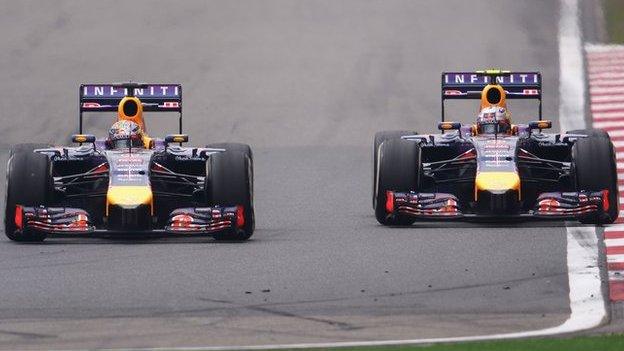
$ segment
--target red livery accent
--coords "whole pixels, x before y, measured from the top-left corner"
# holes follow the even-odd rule
[[[237,206],[236,209],[236,224],[237,228],[243,228],[245,224],[244,209],[244,207],[242,206]]]
[[[391,191],[387,191],[386,194],[386,205],[385,203],[386,212],[390,214],[394,212],[394,193]]]
[[[23,228],[23,210],[22,206],[18,205],[16,205],[15,208],[15,223],[16,227],[18,230],[22,230]]]

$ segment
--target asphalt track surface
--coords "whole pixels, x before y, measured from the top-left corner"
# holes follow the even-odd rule
[[[217,1],[185,2],[101,1],[0,1],[0,145],[4,149],[0,173],[4,171],[9,144],[40,140],[64,145],[77,126],[77,90],[79,83],[129,80],[183,83],[185,124],[192,142],[240,141],[250,143],[255,151],[257,231],[250,242],[222,244],[207,238],[138,240],[58,239],[35,245],[0,240],[0,349],[88,348],[264,344],[457,336],[530,330],[559,325],[569,314],[565,227],[557,224],[530,223],[503,225],[424,223],[408,228],[387,228],[376,224],[370,204],[372,136],[378,130],[403,129],[432,132],[439,117],[439,81],[442,70],[494,67],[542,70],[545,90],[544,115],[556,121],[558,105],[557,2],[483,1]],[[100,130],[113,121],[110,115],[89,118],[89,126]],[[469,105],[449,118],[469,121],[476,107]],[[153,116],[151,125],[165,123],[166,117]],[[528,115],[516,112],[515,119],[528,121]]]

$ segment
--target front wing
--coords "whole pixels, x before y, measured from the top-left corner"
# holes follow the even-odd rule
[[[543,193],[539,195],[533,208],[529,211],[510,214],[481,213],[477,214],[462,208],[456,196],[446,193],[431,193],[401,192],[386,191],[385,209],[388,217],[404,216],[426,220],[489,218],[511,218],[576,220],[580,217],[595,214],[602,214],[609,209],[608,195],[607,191],[554,192]]]
[[[60,207],[46,207],[42,206],[32,207],[26,207],[18,205],[15,212],[15,223],[18,232],[51,235],[74,236],[83,236],[111,234],[124,231],[112,231],[105,228],[96,228],[87,211],[78,208]],[[164,229],[153,229],[141,232],[157,234],[209,235],[229,231],[236,231],[244,226],[244,212],[242,206],[226,207],[192,207],[176,209],[169,215],[169,219]]]

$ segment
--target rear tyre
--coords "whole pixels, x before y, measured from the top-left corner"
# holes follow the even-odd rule
[[[576,141],[572,148],[572,159],[577,190],[588,190],[595,191],[608,190],[608,194],[609,208],[601,215],[595,214],[581,217],[580,222],[588,224],[605,224],[612,223],[617,219],[619,212],[619,198],[618,194],[616,161],[614,148],[608,136],[603,134],[603,131],[593,130],[585,131],[574,131],[580,134],[587,134],[588,138],[583,138]]]
[[[374,137],[373,156],[373,183],[372,200],[373,210],[376,206],[376,197],[375,188],[377,183],[378,155],[379,148],[382,143],[387,140],[393,139],[397,139],[401,138],[401,136],[418,134],[414,131],[400,130],[394,131],[381,131],[376,133]]]
[[[15,205],[32,206],[47,205],[52,199],[54,190],[53,181],[51,173],[51,163],[48,156],[32,152],[32,149],[41,147],[34,147],[23,145],[13,148],[12,153],[7,166],[7,181],[5,209],[5,233],[8,238],[14,241],[27,242],[36,242],[43,241],[46,236],[42,234],[24,233],[16,233],[15,214]]]
[[[420,149],[416,142],[399,139],[390,139],[383,142],[380,146],[378,154],[380,158],[378,162],[379,166],[377,183],[375,187],[375,213],[377,221],[384,225],[410,225],[416,220],[406,216],[397,215],[392,218],[388,218],[385,205],[386,201],[386,191],[392,191],[401,192],[418,191],[419,185],[421,168]]]
[[[244,145],[242,144],[224,144],[218,148],[223,148],[227,150],[210,156],[207,162],[205,189],[206,196],[210,205],[215,205],[227,207],[232,206],[243,206],[245,222],[243,227],[236,231],[220,233],[214,236],[215,240],[232,241],[241,241],[249,239],[252,235],[255,228],[255,216],[253,204],[253,160],[251,157],[251,149],[241,151],[236,145]]]

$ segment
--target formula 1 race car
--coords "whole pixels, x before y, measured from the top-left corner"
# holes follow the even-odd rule
[[[420,135],[412,131],[394,131],[378,132],[374,138],[373,193],[373,206],[378,222],[385,225],[409,225],[417,220],[468,219],[500,220],[519,219],[576,219],[583,223],[598,224],[611,223],[617,220],[619,204],[615,151],[608,134],[601,130],[576,130],[561,134],[547,134],[542,131],[551,127],[551,122],[542,119],[541,104],[541,75],[537,72],[514,72],[491,70],[474,72],[448,72],[442,74],[442,121],[437,125],[442,134]],[[444,121],[444,103],[445,99],[481,99],[481,105],[476,124],[466,125],[456,122]],[[524,124],[512,124],[506,99],[539,99],[539,120]]]
[[[50,235],[79,236],[146,234],[171,235],[210,235],[219,240],[246,240],[253,234],[255,223],[253,201],[253,161],[251,149],[248,145],[235,143],[217,143],[201,147],[183,147],[189,136],[182,133],[182,90],[179,84],[150,84],[123,83],[119,84],[86,84],[80,86],[79,133],[72,136],[72,141],[80,145],[73,147],[54,147],[42,144],[19,144],[11,149],[7,169],[5,233],[13,241],[41,241]],[[151,138],[146,134],[143,112],[177,112],[179,116],[179,133],[168,135],[163,139]],[[117,120],[111,129],[107,138],[97,139],[94,135],[83,134],[83,112],[105,112],[117,112]]]

